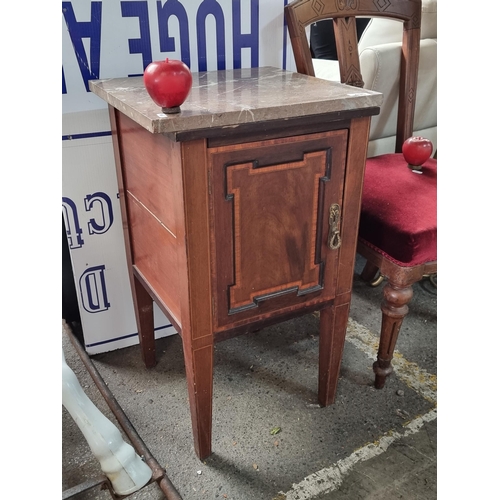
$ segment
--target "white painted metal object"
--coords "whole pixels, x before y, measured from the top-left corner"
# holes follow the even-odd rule
[[[118,428],[107,418],[101,412],[84,392],[76,376],[65,360],[64,352],[62,352],[62,403],[78,426],[86,439],[92,452],[100,464],[103,472],[109,479],[116,494],[121,495],[128,495],[140,489],[148,483],[152,475],[152,471],[148,465],[142,461],[131,445],[125,442]]]

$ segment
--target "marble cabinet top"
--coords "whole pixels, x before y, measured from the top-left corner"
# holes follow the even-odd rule
[[[189,96],[181,106],[181,112],[176,114],[164,114],[159,106],[154,103],[145,89],[142,77],[116,78],[90,81],[90,90],[152,133],[174,133],[218,127],[236,127],[241,124],[353,110],[366,109],[366,115],[376,114],[382,102],[382,94],[376,92],[270,67],[193,73],[193,84]]]

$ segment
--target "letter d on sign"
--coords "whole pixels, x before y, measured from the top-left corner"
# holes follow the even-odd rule
[[[107,295],[104,270],[105,270],[104,264],[87,269],[81,276],[79,280],[79,284],[82,303],[85,310],[90,313],[95,313],[107,310],[110,306]]]

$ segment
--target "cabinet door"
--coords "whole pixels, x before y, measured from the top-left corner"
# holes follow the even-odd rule
[[[347,136],[347,129],[321,133],[209,148],[210,190],[212,246],[212,279],[215,329],[221,330],[235,327],[279,313],[287,313],[302,307],[332,300],[335,296],[336,277],[341,234],[337,233],[341,219]]]

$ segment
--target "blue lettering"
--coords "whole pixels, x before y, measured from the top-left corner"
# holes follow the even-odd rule
[[[122,1],[121,4],[122,17],[139,17],[140,38],[136,39],[129,39],[129,54],[142,54],[143,67],[144,71],[148,65],[152,62],[152,53],[150,33],[148,7],[147,1]],[[141,76],[139,75],[127,75],[130,76]]]
[[[251,49],[251,67],[259,67],[259,0],[251,0],[251,29],[249,34],[241,34],[241,0],[233,0],[233,52],[234,68],[237,69],[241,68],[241,56],[242,48],[247,47]]]
[[[157,6],[159,33],[160,52],[174,52],[176,49],[174,38],[169,36],[168,27],[168,21],[171,16],[176,17],[179,23],[181,55],[181,60],[189,67],[191,66],[190,57],[189,41],[188,20],[186,10],[178,0],[167,0],[162,8],[161,1],[157,1]]]
[[[100,209],[100,217],[102,224],[98,223],[95,218],[90,218],[88,224],[89,234],[103,234],[110,228],[113,223],[113,213],[111,199],[106,193],[100,192],[95,192],[97,193],[87,195],[84,199],[85,208],[88,212],[92,210],[93,206],[97,203]]]
[[[110,305],[107,296],[105,277],[105,268],[104,264],[87,269],[81,276],[79,280],[79,284],[82,303],[85,310],[90,313],[97,313],[109,309]]]
[[[89,92],[88,81],[92,79],[99,79],[100,67],[101,33],[102,2],[91,2],[91,20],[86,22],[77,22],[71,2],[62,2],[62,9],[65,20],[82,76],[87,92]],[[90,66],[86,55],[83,42],[83,38],[90,38]],[[63,81],[63,89],[65,88],[64,79]]]
[[[62,68],[62,94],[67,94],[67,89],[66,85],[64,72],[64,68]]]
[[[63,215],[68,241],[68,245],[70,250],[83,247],[84,242],[82,236],[81,238],[82,229],[79,222],[76,204],[69,198],[63,197],[62,199]]]
[[[214,16],[216,23],[217,69],[220,70],[226,70],[225,55],[225,38],[224,17],[222,9],[217,0],[203,0],[198,10],[196,19],[197,29],[198,57],[198,67],[199,71],[207,71],[207,65],[206,30],[206,18],[210,15]]]

